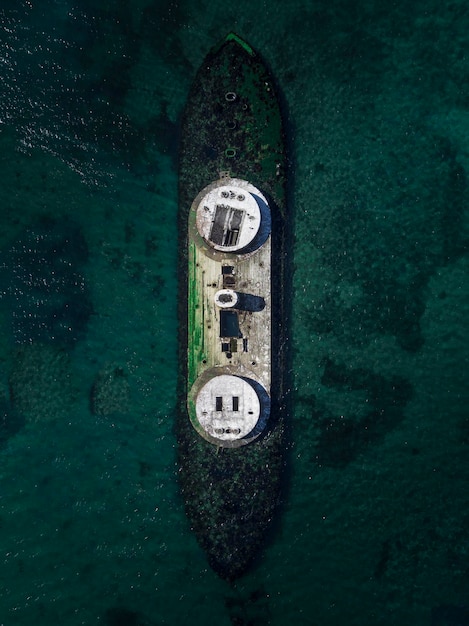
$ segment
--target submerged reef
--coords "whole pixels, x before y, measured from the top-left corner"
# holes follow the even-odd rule
[[[68,415],[76,394],[73,384],[69,354],[49,344],[31,344],[21,346],[14,351],[12,357],[12,366],[8,380],[11,404],[15,411],[24,418],[26,423],[51,421]]]
[[[111,415],[117,413],[124,413],[128,411],[130,407],[130,387],[125,370],[121,367],[112,364],[108,364],[99,371],[92,386],[90,397],[90,409],[93,414],[104,416]]]
[[[0,446],[24,426],[24,419],[11,405],[6,398],[0,398]]]
[[[0,252],[0,271],[2,283],[2,302],[4,318],[9,321],[11,350],[8,378],[8,398],[5,402],[3,435],[9,437],[26,424],[51,421],[68,415],[77,395],[73,382],[70,353],[74,346],[84,335],[89,317],[92,311],[91,300],[85,280],[85,268],[88,258],[88,248],[80,227],[74,221],[43,216],[31,224]],[[9,331],[7,321],[4,331]]]
[[[84,238],[78,225],[69,220],[44,217],[29,227],[5,250],[1,254],[1,268],[4,287],[3,292],[10,314],[12,331],[15,343],[47,342],[69,347],[76,343],[83,333],[92,310],[91,303],[84,276],[84,266],[88,258],[88,249]]]

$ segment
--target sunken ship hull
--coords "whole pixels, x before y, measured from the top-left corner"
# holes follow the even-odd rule
[[[177,427],[179,480],[188,520],[213,570],[222,577],[231,581],[243,575],[258,557],[280,500],[285,463],[284,384],[284,249],[286,186],[286,157],[280,108],[272,79],[259,56],[242,39],[231,33],[209,53],[196,77],[187,101],[182,125],[179,182],[179,298],[180,356]]]

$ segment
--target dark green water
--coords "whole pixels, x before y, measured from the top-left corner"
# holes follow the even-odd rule
[[[2,2],[0,87],[0,322],[0,625],[143,626],[191,624],[301,626],[372,625],[452,626],[469,624],[469,543],[468,282],[469,58],[467,44],[469,20],[466,2],[405,1],[221,2],[10,0]],[[294,216],[291,350],[294,382],[291,422],[290,485],[279,522],[257,567],[232,588],[212,574],[191,532],[178,493],[174,419],[177,355],[177,130],[189,86],[208,49],[233,29],[264,55],[280,85],[288,107],[294,182],[290,208]]]

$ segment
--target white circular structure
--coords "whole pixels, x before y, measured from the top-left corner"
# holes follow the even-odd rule
[[[200,390],[195,401],[196,419],[203,430],[209,437],[219,441],[222,446],[224,442],[233,442],[249,435],[255,428],[261,415],[261,403],[255,388],[246,379],[233,375],[222,374],[211,378]]]
[[[214,297],[215,304],[221,308],[232,308],[236,307],[239,299],[238,294],[234,290],[230,289],[222,289],[217,291]]]
[[[196,214],[196,225],[199,233],[206,243],[216,250],[227,252],[239,252],[246,248],[253,242],[261,227],[263,210],[268,209],[268,202],[263,194],[249,182],[239,179],[231,179],[221,180],[207,187],[197,199]]]

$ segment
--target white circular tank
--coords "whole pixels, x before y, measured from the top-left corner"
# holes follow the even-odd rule
[[[249,182],[239,179],[225,179],[207,187],[198,201],[196,208],[196,224],[198,232],[208,245],[216,250],[226,252],[241,252],[251,244],[261,229],[262,215],[261,206],[268,207],[267,199],[258,189]]]
[[[255,388],[246,379],[233,375],[223,374],[211,378],[200,390],[196,398],[195,404],[197,421],[203,430],[209,437],[218,440],[223,446],[223,442],[231,442],[242,439],[254,430],[261,415],[261,402]]]

